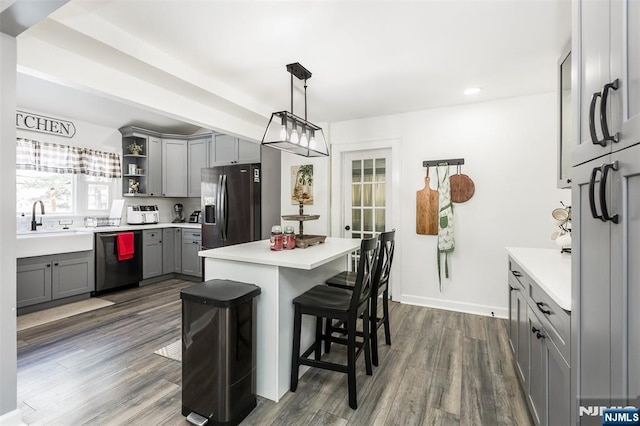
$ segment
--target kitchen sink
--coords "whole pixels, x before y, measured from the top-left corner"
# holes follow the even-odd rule
[[[92,230],[78,229],[54,229],[50,230],[43,230],[23,232],[16,235],[16,257],[20,258],[81,251],[93,250],[94,240],[94,235]]]

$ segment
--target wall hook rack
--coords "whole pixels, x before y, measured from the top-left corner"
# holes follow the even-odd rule
[[[463,165],[464,163],[464,158],[460,158],[456,159],[452,159],[434,160],[423,161],[423,167],[428,167],[442,165],[454,166],[457,165]]]

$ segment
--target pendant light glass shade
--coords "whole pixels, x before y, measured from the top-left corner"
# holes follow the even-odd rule
[[[274,112],[272,115],[262,140],[262,145],[268,146],[288,152],[306,157],[317,157],[329,155],[327,143],[322,130],[320,127],[306,120],[307,105],[306,98],[307,79],[311,78],[311,73],[299,63],[287,64],[287,70],[291,75],[291,112],[286,111]],[[293,114],[293,75],[304,82],[305,118],[301,118]]]
[[[287,111],[280,111],[272,114],[271,119],[265,133],[261,144],[306,157],[317,157],[329,155],[326,141],[322,129],[318,126],[303,119]]]

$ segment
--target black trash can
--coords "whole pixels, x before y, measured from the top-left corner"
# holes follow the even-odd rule
[[[255,297],[261,293],[261,289],[256,285],[226,280],[210,280],[187,287],[181,291],[182,307],[182,413],[190,422],[197,424],[234,425],[240,423],[256,406],[256,308]]]

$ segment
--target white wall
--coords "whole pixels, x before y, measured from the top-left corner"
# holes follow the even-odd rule
[[[15,188],[15,143],[16,71],[16,39],[0,32],[0,200],[0,223],[0,275],[2,279],[0,283],[0,424],[15,424],[20,422],[20,414],[17,408],[16,305],[16,268],[15,245]]]
[[[293,204],[291,200],[291,170],[292,166],[297,166],[309,164],[313,164],[314,174],[313,180],[314,194],[314,205],[304,205],[304,214],[314,215],[316,214],[320,215],[320,219],[313,221],[305,221],[303,226],[305,234],[314,235],[329,235],[330,212],[329,207],[330,195],[329,191],[330,173],[330,162],[329,157],[325,157],[307,158],[300,156],[283,152],[281,158],[281,166],[282,170],[281,179],[281,215],[298,214],[299,208],[299,204]],[[296,234],[299,232],[299,223],[297,222],[282,220],[281,225],[285,226],[290,225],[294,226]]]
[[[102,126],[78,120],[71,117],[67,117],[61,116],[51,111],[39,111],[22,108],[18,105],[19,110],[72,122],[76,128],[76,132],[72,138],[65,137],[39,132],[32,131],[25,129],[17,128],[17,137],[36,140],[43,142],[55,143],[79,147],[83,147],[118,153],[122,152],[121,133],[116,129]]]
[[[570,191],[556,189],[556,150],[557,130],[556,93],[516,98],[336,123],[331,124],[331,145],[390,139],[401,139],[400,201],[392,225],[397,231],[397,244],[403,254],[393,261],[400,266],[402,282],[394,282],[394,297],[403,302],[483,314],[506,317],[507,313],[507,259],[504,246],[519,246],[557,248],[549,236],[555,229],[549,213],[561,200],[570,204]],[[437,237],[415,234],[415,192],[423,188],[425,171],[421,161],[461,157],[466,160],[461,172],[470,176],[475,184],[475,196],[465,204],[454,204],[456,248],[449,257],[450,279],[443,279],[442,293],[438,286],[436,257]],[[436,189],[435,172],[430,183]],[[333,181],[332,190],[338,188]]]

